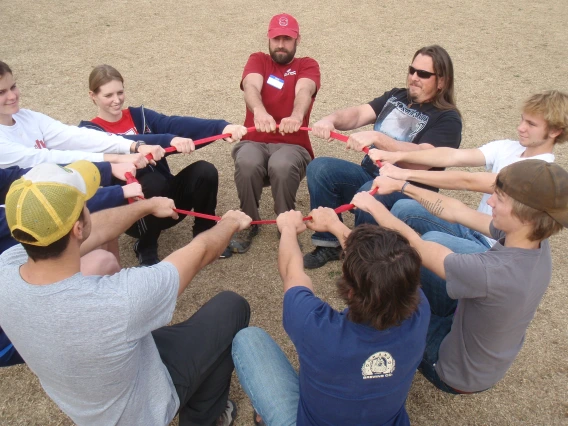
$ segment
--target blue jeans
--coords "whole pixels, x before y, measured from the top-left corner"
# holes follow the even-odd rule
[[[484,252],[491,248],[491,244],[484,235],[477,231],[472,230],[460,224],[451,223],[437,217],[429,212],[418,202],[414,200],[408,199],[399,201],[391,208],[391,213],[423,236],[428,235],[428,240],[436,242],[449,248],[456,253],[477,253]]]
[[[335,208],[351,202],[356,193],[365,190],[370,190],[373,179],[379,175],[379,169],[369,157],[365,157],[360,165],[336,158],[322,157],[315,158],[308,166],[306,172],[308,188],[310,196],[310,208],[325,207]],[[315,232],[312,237],[312,243],[317,246],[336,247],[340,245],[336,237],[330,233]],[[390,209],[397,200],[405,196],[399,193],[375,197]],[[355,212],[356,218],[359,213]],[[342,221],[341,214],[339,217]]]
[[[280,348],[264,330],[256,327],[250,327],[240,331],[234,338],[232,348],[232,354],[236,372],[243,389],[249,397],[254,408],[268,426],[287,426],[296,425],[297,414],[299,401],[299,380],[298,375]]]

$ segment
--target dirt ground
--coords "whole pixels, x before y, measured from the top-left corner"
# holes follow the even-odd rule
[[[302,38],[297,55],[314,57],[320,63],[323,83],[312,113],[312,122],[337,109],[370,101],[393,87],[405,85],[405,69],[418,47],[436,43],[445,47],[454,60],[458,105],[465,119],[462,147],[471,148],[496,139],[515,138],[521,103],[530,93],[553,88],[568,91],[568,62],[566,57],[568,9],[564,0],[524,0],[398,1],[394,0],[347,2],[336,0],[279,3],[265,0],[107,1],[14,0],[2,2],[0,58],[12,67],[22,93],[22,107],[40,111],[71,125],[95,116],[95,109],[87,96],[87,78],[92,67],[105,62],[118,68],[126,79],[127,105],[143,105],[165,113],[224,119],[241,124],[246,110],[239,85],[242,70],[250,52],[267,51],[266,28],[271,15],[285,11],[295,15],[300,22]],[[568,389],[567,264],[568,234],[553,237],[553,280],[528,331],[524,347],[504,379],[487,392],[471,396],[452,396],[441,393],[417,373],[406,407],[415,425],[493,424],[498,425],[541,425],[568,424]],[[265,226],[249,252],[216,262],[201,272],[179,300],[173,321],[183,320],[217,292],[230,288],[248,298],[252,309],[251,324],[267,329],[297,366],[294,348],[281,327],[282,289],[276,266],[278,237],[275,226]],[[72,423],[45,394],[33,373],[25,365],[0,370],[0,425],[66,425]],[[195,159],[205,159],[216,165],[220,174],[218,213],[240,206],[234,185],[230,146],[220,141],[188,157],[174,156],[169,160],[175,172]],[[341,308],[333,286],[341,265],[336,261],[310,273],[318,296]],[[160,257],[189,242],[191,218],[160,236]],[[312,139],[316,155],[336,156],[358,163],[362,155],[346,151],[341,143]],[[235,378],[230,395],[239,405],[238,425],[252,424],[251,405]],[[135,266],[131,238],[120,238],[123,266]],[[260,211],[264,218],[274,218],[271,195],[266,189]],[[297,208],[308,213],[309,199],[305,180],[298,193]],[[556,161],[568,168],[565,145],[557,148]],[[479,195],[453,193],[474,207],[479,201]],[[312,250],[308,232],[300,236],[304,251]]]

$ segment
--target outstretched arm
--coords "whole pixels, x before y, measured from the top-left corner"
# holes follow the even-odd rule
[[[284,134],[297,132],[301,126],[304,118],[309,109],[312,102],[312,98],[316,91],[316,84],[312,79],[306,78],[300,78],[297,82],[295,88],[295,97],[293,110],[289,117],[282,118],[279,128],[280,133]]]
[[[457,149],[444,147],[415,151],[401,151],[403,150],[390,151],[382,149],[372,150],[369,154],[374,161],[380,161],[394,164],[403,162],[431,167],[470,167],[485,166],[486,160],[484,155],[480,149]]]
[[[293,287],[299,286],[303,286],[313,290],[312,282],[310,278],[305,274],[303,264],[303,256],[298,244],[297,235],[301,233],[307,228],[303,222],[301,212],[295,211],[288,211],[279,215],[277,219],[277,225],[281,235],[279,247],[278,266],[281,278],[283,282],[284,292]]]
[[[368,104],[365,104],[343,109],[336,111],[329,115],[322,118],[312,126],[312,134],[317,137],[324,139],[331,140],[330,132],[338,130],[352,130],[372,123],[376,120],[376,115],[372,107]]]
[[[242,80],[242,85],[244,93],[244,98],[247,108],[253,113],[255,126],[256,130],[262,132],[274,132],[276,129],[276,123],[274,119],[266,110],[262,101],[261,92],[263,84],[263,76],[260,74],[254,73],[250,73]]]
[[[464,171],[431,171],[406,169],[400,168],[389,163],[384,163],[380,172],[382,176],[405,181],[407,180],[443,189],[458,190],[465,190],[484,193],[492,193],[496,177],[496,173],[484,172],[477,172],[473,173]]]
[[[201,233],[196,237],[186,246],[174,252],[165,258],[164,261],[171,263],[175,266],[178,271],[180,278],[180,284],[178,292],[178,296],[182,293],[197,273],[207,265],[217,259],[227,246],[232,235],[236,232],[244,229],[250,226],[251,218],[242,212],[232,210],[227,212],[217,224],[213,228]]]
[[[91,233],[87,239],[81,244],[80,250],[81,256],[85,255],[101,245],[119,237],[123,233],[138,220],[150,214],[159,217],[173,217],[174,219],[178,217],[177,213],[173,210],[175,207],[174,202],[170,199],[162,197],[154,197],[147,200],[142,200],[128,205],[100,211],[91,215]]]

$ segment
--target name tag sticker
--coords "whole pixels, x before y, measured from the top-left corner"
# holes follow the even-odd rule
[[[278,89],[282,89],[282,88],[284,84],[284,80],[281,79],[273,75],[270,75],[266,83]]]

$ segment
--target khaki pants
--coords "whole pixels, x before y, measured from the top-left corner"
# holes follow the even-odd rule
[[[274,212],[278,214],[295,208],[296,195],[300,182],[304,178],[307,166],[312,159],[306,149],[298,145],[281,143],[275,144],[270,144],[248,141],[241,141],[232,149],[232,156],[235,162],[235,182],[240,202],[240,208],[255,221],[260,219],[258,209],[263,187],[270,184],[274,201]]]

